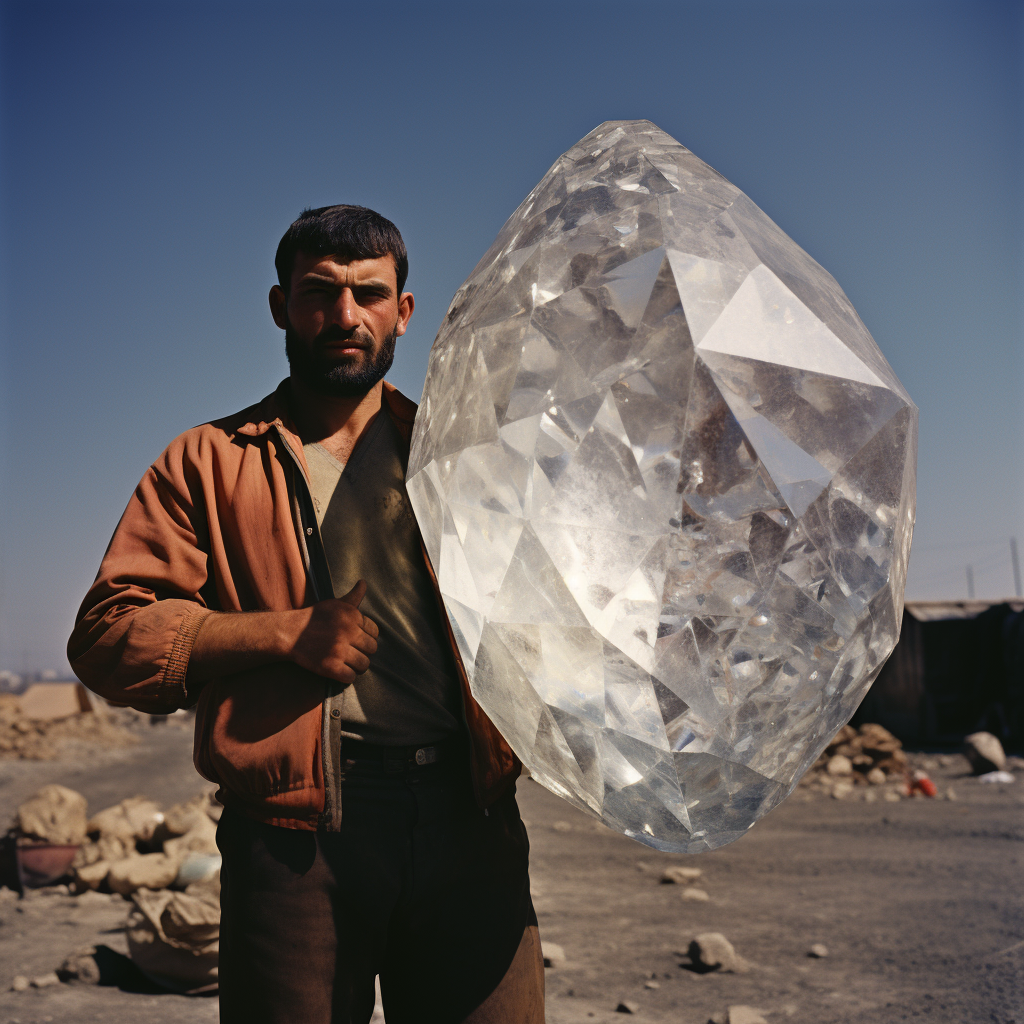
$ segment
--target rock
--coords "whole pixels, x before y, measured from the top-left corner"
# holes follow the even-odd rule
[[[80,848],[71,866],[76,870],[81,867],[103,861],[110,863],[124,859],[135,854],[137,850],[133,839],[127,842],[117,836],[101,835],[97,840],[84,843]]]
[[[673,865],[664,870],[660,879],[662,884],[679,884],[686,885],[691,883],[702,876],[702,871],[700,868],[677,865]]]
[[[202,823],[202,819],[207,818],[215,823],[219,821],[223,808],[211,792],[202,792],[185,802],[176,804],[164,812],[163,820],[158,826],[154,835],[154,842],[163,842],[186,834]]]
[[[947,788],[945,795],[945,799],[949,801],[954,801],[958,799],[956,791],[952,788]]]
[[[154,834],[165,818],[158,804],[141,796],[136,796],[123,800],[118,804],[97,813],[88,823],[88,833],[119,838],[126,846],[134,847],[136,841],[147,843],[153,840]]]
[[[851,725],[844,725],[833,738],[829,745],[831,747],[850,742],[858,737],[858,730]]]
[[[977,732],[964,737],[963,751],[969,762],[972,770],[977,776],[993,771],[1001,771],[1006,765],[1006,756],[998,737],[988,732]]]
[[[893,791],[885,791],[883,798],[886,802],[891,802],[893,803],[898,802],[902,799],[899,794]]]
[[[561,820],[555,822],[552,826],[554,830],[561,832],[568,832],[572,830],[572,827],[570,823]]]
[[[66,958],[56,973],[62,982],[77,982],[85,984],[96,985],[100,984],[101,972],[95,956],[96,952],[95,947],[87,947]]]
[[[60,984],[60,979],[55,971],[32,979],[30,983],[32,987],[38,989]]]
[[[559,945],[552,942],[542,941],[542,955],[545,968],[551,968],[560,966],[566,962],[566,956],[563,948]]]
[[[29,979],[25,976],[19,975],[14,978],[10,987],[10,991],[20,992],[27,990],[30,986]]]
[[[201,793],[188,801],[176,804],[164,812],[163,820],[159,825],[155,833],[156,837],[162,841],[187,834],[202,819],[207,817],[207,809],[209,805],[209,799],[206,793]]]
[[[74,874],[76,885],[79,891],[98,890],[107,877],[111,865],[109,861],[103,860],[89,864],[83,865],[75,869]]]
[[[164,889],[171,885],[177,877],[179,861],[162,853],[154,853],[131,857],[111,865],[106,879],[112,890],[123,895],[130,895],[143,888],[153,890]]]
[[[809,949],[807,955],[812,958],[825,958],[829,956],[829,952],[826,946],[821,943],[814,943]]]
[[[883,785],[887,782],[887,777],[884,771],[878,767],[874,767],[867,772],[865,777],[867,782],[872,785]]]
[[[703,933],[695,937],[689,945],[688,954],[695,969],[705,972],[718,969],[730,973],[746,973],[751,966],[737,954],[733,946],[722,933]]]
[[[219,850],[216,843],[216,835],[217,827],[209,817],[204,815],[196,820],[190,831],[179,837],[166,841],[163,845],[163,853],[182,862],[186,855],[191,852],[207,854],[213,856],[219,856]]]
[[[829,759],[826,766],[826,770],[829,775],[838,776],[848,776],[853,774],[853,765],[850,759],[844,755],[836,754]]]
[[[15,827],[21,835],[55,845],[72,846],[82,844],[86,838],[86,799],[75,791],[63,786],[52,784],[43,787],[31,798],[18,807],[15,819]]]
[[[1015,776],[1009,772],[1000,770],[987,772],[978,776],[978,781],[982,783],[995,784],[1007,784],[1015,782]]]
[[[631,1014],[635,1014],[639,1012],[640,1008],[639,1004],[631,1001],[624,1000],[619,1003],[616,1008],[616,1012]]]
[[[657,981],[653,980],[649,980],[644,983],[644,989],[654,990],[659,989],[660,985]]]
[[[198,892],[152,891],[143,888],[132,896],[133,906],[125,927],[129,956],[136,966],[149,976],[158,975],[166,988],[188,994],[194,994],[216,988],[220,918],[219,898],[212,892]]]
[[[860,727],[859,732],[860,736],[869,739],[875,740],[879,742],[896,741],[896,737],[890,732],[878,723],[866,723]]]
[[[908,758],[906,754],[903,750],[896,750],[887,756],[876,762],[876,766],[889,773],[898,773],[906,769],[908,762]]]
[[[845,799],[852,795],[854,791],[854,784],[851,782],[842,781],[836,783],[831,790],[831,796],[835,799]]]
[[[745,1005],[734,1005],[728,1007],[727,1014],[727,1024],[768,1024],[762,1010]]]
[[[708,901],[710,898],[709,894],[703,889],[688,887],[683,890],[680,894],[682,899],[690,901]]]

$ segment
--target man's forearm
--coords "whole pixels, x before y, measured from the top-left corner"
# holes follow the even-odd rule
[[[308,607],[279,611],[211,613],[203,622],[192,649],[185,686],[205,683],[214,678],[287,660],[317,674],[348,684],[369,667],[369,657],[377,651],[378,627],[358,610],[367,587],[361,579],[345,597],[328,599]]]
[[[281,611],[245,612],[213,612],[204,622],[196,638],[189,661],[187,684],[203,683],[213,678],[260,667],[267,664],[290,660],[297,636],[302,632],[301,616],[309,617],[309,609]]]

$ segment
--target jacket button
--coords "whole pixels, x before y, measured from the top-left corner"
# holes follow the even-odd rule
[[[338,719],[341,717],[341,713],[340,709],[335,708],[330,711],[330,716],[334,719]]]
[[[307,536],[311,536],[313,531],[311,527],[307,527],[306,530],[306,534]]]

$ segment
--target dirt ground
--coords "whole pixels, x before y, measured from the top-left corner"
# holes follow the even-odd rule
[[[1024,827],[1024,774],[1013,785],[986,785],[965,776],[967,763],[958,758],[932,772],[942,794],[953,788],[955,800],[848,801],[800,790],[735,844],[696,858],[661,854],[611,832],[529,781],[520,784],[520,804],[531,835],[535,900],[544,940],[563,946],[565,962],[546,971],[549,1024],[610,1024],[627,1018],[616,1006],[632,1002],[636,1020],[696,1024],[724,1018],[728,1005],[757,1006],[770,1024],[876,1024],[919,1019],[944,1024],[1024,1024],[1024,917],[1021,892]],[[80,946],[103,944],[123,953],[122,927],[129,906],[119,897],[34,893],[22,900],[0,891],[0,1023],[163,1024],[217,1020],[217,1000],[65,984],[19,992],[5,991],[14,975],[43,976]],[[189,731],[169,724],[147,729],[139,746],[56,763],[0,761],[0,824],[8,820],[19,802],[47,782],[60,782],[85,794],[92,812],[138,792],[169,805],[204,788],[191,765]],[[722,932],[752,966],[746,974],[694,973],[685,954],[693,935]],[[672,863],[702,868],[707,901],[683,899],[683,886],[660,884],[661,872]],[[807,956],[813,943],[824,943],[829,955],[821,960]]]

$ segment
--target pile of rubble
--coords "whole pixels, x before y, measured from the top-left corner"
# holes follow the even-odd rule
[[[216,843],[216,827],[222,808],[208,791],[163,812],[156,803],[142,796],[131,797],[88,818],[86,799],[72,789],[49,784],[20,806],[7,838],[14,851],[18,886],[52,884],[67,878],[69,893],[80,895],[95,891],[119,894],[133,903],[125,926],[131,960],[151,981],[173,991],[199,993],[216,987],[220,911],[219,904],[221,859]],[[63,980],[87,980],[90,968],[69,968],[69,960],[59,972]],[[50,877],[40,875],[40,865],[49,865]]]
[[[878,723],[868,723],[856,728],[847,724],[839,731],[816,762],[800,781],[799,785],[812,791],[827,792],[839,799],[862,793],[866,799],[875,799],[875,791],[881,792],[888,799],[898,799],[919,790],[924,795],[934,796],[934,785],[921,773],[915,778],[908,758],[899,739]]]
[[[141,716],[129,709],[117,709],[86,711],[50,720],[31,718],[24,713],[18,697],[12,694],[0,693],[0,759],[52,760],[67,754],[70,746],[81,744],[108,749],[130,746],[138,743],[138,738],[131,728]]]

